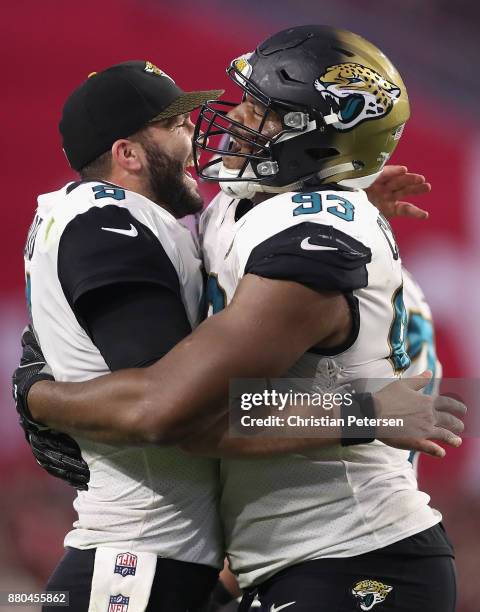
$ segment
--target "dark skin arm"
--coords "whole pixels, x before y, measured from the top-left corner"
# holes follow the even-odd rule
[[[169,423],[173,424],[168,416],[169,412],[167,404],[160,405],[153,393],[157,393],[155,375],[149,370],[126,370],[118,373],[98,378],[94,381],[79,384],[37,383],[30,393],[29,404],[34,417],[56,429],[84,436],[94,440],[115,443],[140,444],[170,440]],[[388,217],[401,215],[425,218],[429,215],[411,204],[400,201],[403,197],[428,193],[431,188],[422,176],[408,173],[407,168],[400,166],[387,166],[374,184],[367,190],[368,198]],[[193,432],[196,426],[208,426],[211,411],[215,412],[212,423],[225,411],[222,404],[211,407],[200,417],[196,417],[191,423]],[[175,382],[176,386],[189,379],[171,366],[168,382],[160,392],[167,393],[169,384]],[[207,330],[202,327],[193,335],[195,339],[201,334],[201,343],[209,334],[211,323],[206,321]],[[176,354],[168,357],[168,361],[161,360],[159,376],[165,376],[164,372]],[[236,300],[222,315],[238,310]],[[209,345],[198,363],[202,364],[211,351]],[[153,420],[152,413],[157,413],[157,426],[147,430]],[[307,288],[302,288],[304,294],[311,298],[311,293]],[[210,334],[216,347],[220,339]],[[280,332],[276,338],[284,338],[285,334]],[[189,372],[195,373],[196,363]],[[277,357],[281,351],[276,351],[273,357]],[[315,338],[312,345],[321,340]],[[229,349],[223,342],[223,350]],[[225,324],[221,321],[219,327]]]
[[[148,368],[122,371],[81,383],[40,382],[32,387],[28,400],[33,417],[55,429],[94,440],[116,444],[176,444],[193,453],[214,456],[266,456],[332,445],[340,443],[340,432],[329,429],[329,437],[301,439],[230,438],[225,430],[229,381],[236,378],[279,378],[311,347],[318,344],[325,348],[343,343],[350,328],[350,317],[345,298],[337,293],[320,293],[293,282],[270,280],[248,274],[241,282],[232,301],[226,309],[203,322],[193,333],[178,344],[163,358]],[[406,382],[393,382],[375,395],[377,417],[392,416],[415,417],[416,438],[382,438],[380,430],[377,437],[395,447],[422,451],[441,457],[446,451],[430,440],[437,439],[458,447],[462,440],[450,432],[461,432],[461,423],[451,413],[463,413],[463,406],[448,398],[442,400],[440,416],[434,411],[432,398],[414,392],[428,383],[429,376]]]
[[[226,309],[205,321],[163,358],[148,368],[124,370],[82,383],[41,382],[33,386],[28,398],[30,410],[35,419],[55,429],[103,442],[125,444],[175,444],[206,429],[226,413],[229,381],[233,378],[257,378],[281,376],[310,347],[320,342],[326,347],[342,342],[349,329],[350,317],[347,303],[341,294],[316,292],[296,283],[264,279],[248,274],[241,282],[233,300]],[[298,316],[298,303],[302,303],[302,317]]]

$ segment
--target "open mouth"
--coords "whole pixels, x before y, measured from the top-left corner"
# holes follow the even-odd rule
[[[333,112],[337,114],[342,123],[348,123],[356,119],[361,113],[365,105],[365,100],[363,96],[358,94],[352,94],[343,98],[338,98],[326,91],[321,92],[323,98],[330,106]]]
[[[233,138],[230,138],[230,141],[228,145],[228,152],[235,153],[239,153],[242,149],[242,147],[238,141]]]
[[[189,157],[191,158],[188,158],[184,166],[184,170],[183,170],[186,177],[194,181],[196,181],[195,180],[191,173],[189,169],[190,169],[194,168],[194,164],[193,157]]]
[[[264,150],[267,145],[267,139],[260,134],[255,138],[256,142],[251,141],[237,140],[235,137],[231,136],[228,144],[227,151],[223,154],[228,157],[228,153],[237,154],[260,154]]]
[[[231,169],[239,169],[243,163],[243,159],[235,155],[242,152],[242,147],[239,142],[235,140],[232,136],[230,136],[228,144],[224,145],[224,151],[220,155],[224,167]]]

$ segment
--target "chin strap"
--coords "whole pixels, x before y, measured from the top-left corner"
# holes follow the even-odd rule
[[[249,163],[242,176],[247,179],[253,179],[250,181],[220,181],[219,185],[222,191],[231,197],[248,199],[253,197],[257,193],[268,193],[277,194],[297,190],[302,188],[304,181],[299,181],[283,186],[277,186],[265,185],[257,182],[257,178],[253,171]],[[382,170],[372,174],[338,181],[338,185],[345,187],[356,189],[366,189],[372,185],[381,173]],[[351,161],[331,167],[323,169],[310,178],[317,178],[320,182],[332,176],[354,171],[358,169]],[[222,162],[218,173],[218,177],[224,179],[233,179],[238,177],[239,170],[226,169]]]
[[[345,163],[336,165],[322,170],[316,173],[316,177],[321,180],[328,178],[336,174],[341,174],[355,170],[355,165],[351,162],[347,162]]]
[[[249,163],[242,176],[245,178],[252,178],[252,181],[237,182],[233,181],[220,181],[219,184],[222,191],[231,197],[248,199],[253,197],[257,193],[270,193],[275,194],[289,192],[301,188],[303,182],[299,181],[283,186],[274,186],[266,185],[256,182],[258,180]],[[222,162],[217,176],[222,179],[233,179],[238,177],[239,170],[226,169]]]
[[[339,186],[357,189],[366,189],[372,185],[381,173],[382,170],[372,174],[338,181]],[[334,175],[342,174],[344,173],[353,171],[357,169],[351,161],[319,171],[315,176],[321,181]]]

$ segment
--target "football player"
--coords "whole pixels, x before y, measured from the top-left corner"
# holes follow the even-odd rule
[[[431,311],[422,290],[411,274],[403,267],[404,302],[408,318],[406,340],[406,346],[411,362],[409,368],[405,371],[405,376],[414,376],[421,372],[428,370],[432,372],[432,381],[423,389],[424,393],[436,393],[442,374],[442,366],[438,359],[436,349],[433,323]],[[218,590],[225,598],[230,597],[230,602],[227,607],[219,609],[231,612],[238,609],[235,598],[235,577],[226,566],[221,574],[221,578],[229,587],[229,591],[219,586]],[[411,452],[409,458],[416,475],[420,456],[418,452]]]
[[[27,292],[32,319],[56,377],[60,380],[85,380],[120,368],[144,366],[165,354],[199,323],[203,291],[202,262],[191,234],[176,218],[202,210],[203,202],[187,168],[193,164],[191,142],[194,127],[188,116],[191,110],[222,91],[183,92],[163,71],[148,61],[132,61],[93,74],[73,92],[64,105],[60,127],[66,157],[81,179],[39,199],[37,212],[28,237],[25,252]],[[85,471],[91,466],[93,477],[88,491],[80,492],[74,503],[79,518],[65,540],[66,553],[49,581],[48,590],[69,590],[71,610],[179,611],[198,609],[207,601],[223,562],[223,548],[217,512],[217,462],[213,459],[188,457],[177,448],[133,447],[128,435],[122,448],[80,439],[81,452],[73,439],[46,431],[36,438],[38,451],[55,463],[48,469],[58,474],[60,449],[70,448],[68,470],[80,469],[73,483],[85,489]],[[130,429],[134,430],[135,413],[130,411]]]
[[[273,455],[290,449],[298,454],[262,460],[222,461],[222,515],[232,567],[250,593],[259,592],[266,608],[332,609],[332,605],[373,605],[389,597],[401,609],[419,609],[410,604],[423,596],[423,609],[451,609],[452,585],[451,549],[437,525],[441,517],[428,506],[428,497],[418,491],[402,447],[443,452],[427,438],[437,437],[458,445],[458,422],[445,412],[432,410],[434,402],[394,383],[404,396],[376,394],[373,413],[387,414],[390,402],[423,404],[445,429],[428,427],[421,439],[378,440],[382,432],[368,431],[376,441],[358,440],[341,446],[341,431],[330,448],[314,451],[312,441],[229,440],[223,422],[215,424],[231,378],[289,375],[325,379],[325,371],[336,383],[360,377],[383,378],[406,369],[410,365],[404,342],[405,314],[399,253],[388,225],[355,184],[368,187],[393,151],[409,114],[404,84],[389,61],[374,47],[350,33],[314,26],[282,32],[263,43],[252,56],[235,61],[229,70],[246,94],[241,104],[232,106],[228,115],[207,105],[200,118],[209,120],[204,136],[197,128],[197,146],[210,150],[207,139],[216,130],[231,135],[231,148],[223,153],[219,178],[228,193],[216,199],[202,221],[203,247],[209,279],[208,290],[211,311],[220,313],[205,322],[158,363],[144,370],[120,373],[76,385],[45,383],[34,386],[30,406],[35,417],[61,429],[103,441],[158,442],[182,442],[187,451],[215,456]],[[421,584],[411,571],[402,584],[395,563],[406,554],[424,578]],[[433,570],[444,575],[441,605],[429,587]],[[461,408],[445,398],[435,407],[454,411]],[[257,192],[280,194],[260,201]],[[203,436],[191,436],[198,427]]]
[[[335,311],[350,311],[350,324],[339,323],[346,335],[329,344],[325,340],[302,356],[287,372],[291,378],[332,376],[336,382],[363,377],[380,378],[409,369],[410,363],[405,344],[407,316],[403,300],[403,281],[398,248],[387,222],[369,205],[364,192],[354,190],[370,186],[396,147],[410,113],[404,84],[391,62],[373,46],[353,34],[328,28],[298,27],[277,34],[260,45],[255,52],[233,61],[228,72],[244,93],[242,104],[234,106],[224,102],[204,105],[197,125],[196,148],[221,154],[211,141],[223,133],[230,136],[229,146],[221,158],[197,167],[200,176],[216,164],[222,192],[205,212],[201,226],[204,259],[209,277],[209,301],[213,313],[225,308],[250,274],[272,281],[293,281],[318,291],[336,291],[342,296]],[[223,461],[221,512],[231,567],[243,586],[258,594],[265,610],[288,607],[310,610],[352,609],[356,603],[364,610],[383,602],[385,609],[414,610],[454,610],[455,584],[452,548],[439,522],[440,516],[423,501],[405,452],[376,443],[316,451],[264,461],[261,471],[255,462]],[[297,297],[297,315],[302,318],[310,306],[305,294]],[[410,562],[400,570],[396,564],[405,557]],[[331,317],[329,330],[339,329]]]

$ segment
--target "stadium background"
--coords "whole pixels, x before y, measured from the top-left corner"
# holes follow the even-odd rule
[[[54,0],[20,0],[3,4],[0,29],[2,57],[1,133],[2,203],[2,282],[0,292],[0,404],[1,408],[0,465],[1,504],[0,523],[0,590],[39,590],[61,553],[63,536],[72,522],[71,489],[45,475],[34,462],[18,428],[10,395],[9,377],[19,355],[19,336],[27,317],[23,294],[22,247],[38,194],[56,188],[72,178],[62,152],[56,126],[65,96],[90,72],[127,59],[148,59],[170,73],[184,89],[224,87],[233,92],[223,71],[231,58],[252,49],[256,42],[282,27],[304,23],[324,23],[345,27],[367,37],[387,52],[400,70],[409,89],[414,110],[394,160],[428,176],[434,191],[420,202],[432,212],[429,222],[403,220],[394,222],[405,263],[420,281],[432,306],[437,333],[437,347],[447,377],[476,377],[480,328],[476,319],[480,304],[477,269],[480,262],[480,208],[476,202],[480,193],[480,137],[477,100],[480,90],[473,59],[480,57],[480,45],[476,28],[480,11],[472,0],[390,0],[387,4],[376,0],[244,0],[238,4],[215,0],[166,2],[159,0],[84,0],[81,4]],[[443,511],[446,525],[456,544],[460,591],[459,612],[479,611],[478,562],[480,558],[480,465],[480,441],[469,438],[459,451],[451,452],[443,462],[425,459],[420,464],[420,485],[431,494],[435,505]],[[211,187],[204,188],[206,197],[214,193]]]

